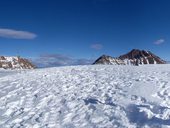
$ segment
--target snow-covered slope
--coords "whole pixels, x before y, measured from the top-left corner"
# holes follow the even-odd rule
[[[0,128],[144,128],[168,128],[170,125],[170,64],[165,65],[155,65],[133,66],[101,65],[66,67],[29,70],[8,71],[0,70]]]
[[[12,57],[0,56],[0,68],[9,69],[34,69],[35,67],[29,60],[19,57]]]

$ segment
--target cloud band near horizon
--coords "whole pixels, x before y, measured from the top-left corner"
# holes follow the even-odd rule
[[[36,67],[48,67],[63,66],[78,65],[88,65],[93,63],[94,61],[93,59],[79,58],[78,59],[67,55],[61,54],[42,54],[44,55],[40,55],[38,58],[32,59],[32,62],[36,65],[38,66]]]
[[[31,32],[25,31],[16,30],[12,29],[0,28],[0,37],[4,38],[17,39],[29,39],[27,40],[32,39],[34,39],[38,36],[36,34]]]

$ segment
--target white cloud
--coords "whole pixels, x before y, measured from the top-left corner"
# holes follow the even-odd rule
[[[12,29],[10,29],[0,28],[0,37],[6,38],[21,39],[33,39],[37,37],[37,35],[33,33],[26,31],[20,31]]]
[[[103,47],[103,45],[101,44],[93,44],[89,47],[96,50],[101,50]]]
[[[160,39],[156,41],[153,43],[156,45],[158,45],[162,44],[166,41],[164,39]]]

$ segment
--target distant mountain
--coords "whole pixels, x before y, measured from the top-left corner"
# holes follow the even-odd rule
[[[118,58],[114,58],[110,56],[104,55],[103,55],[97,59],[93,64],[98,64],[111,65],[125,65],[125,62]]]
[[[0,68],[9,69],[34,69],[35,67],[30,61],[24,58],[18,57],[12,57],[0,56]]]
[[[149,51],[142,50],[136,49],[134,49],[132,50],[126,54],[122,55],[119,57],[120,59],[125,61],[126,64],[138,65],[147,64],[164,64],[167,62],[163,60],[162,59],[151,52]]]
[[[162,60],[162,59],[151,52],[149,51],[142,50],[136,49],[134,49],[132,50],[126,54],[120,56],[116,58],[112,58],[114,57],[104,55],[98,58],[93,64],[103,64],[120,65],[135,65],[152,64],[166,64],[166,61]]]

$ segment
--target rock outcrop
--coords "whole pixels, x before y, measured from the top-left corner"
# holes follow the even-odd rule
[[[24,58],[18,57],[20,56],[16,57],[12,57],[0,56],[0,68],[9,69],[33,69],[37,67],[34,65],[28,60]]]

